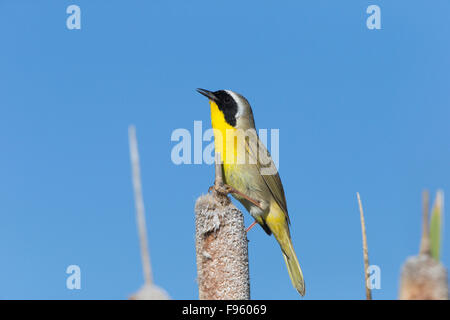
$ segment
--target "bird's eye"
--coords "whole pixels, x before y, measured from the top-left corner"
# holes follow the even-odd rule
[[[231,101],[230,97],[226,97],[224,101],[226,105],[227,104],[230,104],[231,102]]]

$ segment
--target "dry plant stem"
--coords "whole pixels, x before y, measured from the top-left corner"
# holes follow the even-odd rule
[[[422,198],[423,206],[422,211],[423,215],[422,230],[422,234],[419,252],[419,254],[423,254],[430,255],[431,253],[430,241],[429,232],[429,192],[425,189],[422,194]]]
[[[131,125],[129,128],[129,137],[130,155],[132,167],[132,175],[135,199],[136,213],[138,228],[142,262],[143,266],[143,272],[146,285],[147,284],[152,284],[153,281],[152,276],[151,268],[149,251],[147,243],[147,237],[144,205],[142,193],[142,186],[140,174],[140,169],[138,149],[135,126]]]
[[[216,177],[215,186],[212,194],[207,194],[198,198],[195,206],[196,222],[196,256],[200,299],[222,300],[226,299],[237,300],[250,299],[248,256],[248,249],[243,216],[241,212],[235,207],[224,193],[216,190],[223,188],[222,168],[216,157]]]
[[[359,192],[357,192],[357,196],[359,207],[361,223],[362,233],[363,248],[364,266],[365,283],[366,293],[366,299],[368,300],[372,300],[371,290],[370,289],[368,285],[369,275],[368,271],[369,267],[368,245],[367,244],[366,232],[364,216],[362,204],[360,197]]]
[[[217,189],[223,188],[224,186],[223,177],[223,173],[222,166],[220,158],[220,153],[215,153],[215,178],[214,187]]]

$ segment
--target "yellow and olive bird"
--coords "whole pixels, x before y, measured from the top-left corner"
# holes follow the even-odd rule
[[[289,227],[290,223],[284,191],[278,172],[265,146],[259,139],[256,133],[252,109],[247,99],[241,95],[230,90],[221,90],[213,92],[203,89],[197,89],[197,91],[208,98],[210,103],[212,126],[214,131],[216,152],[220,153],[223,171],[224,183],[234,189],[233,195],[247,210],[268,235],[274,235],[280,246],[293,285],[302,296],[305,294],[305,285],[302,272],[292,242]],[[274,167],[276,170],[266,170]]]

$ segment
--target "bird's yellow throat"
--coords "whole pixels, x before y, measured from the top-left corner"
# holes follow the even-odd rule
[[[237,163],[237,137],[234,132],[238,131],[226,121],[223,112],[220,110],[215,102],[210,100],[211,114],[212,127],[214,130],[215,150],[221,154],[221,160],[225,167],[231,164]]]

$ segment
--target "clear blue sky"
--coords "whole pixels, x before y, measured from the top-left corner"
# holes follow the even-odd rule
[[[381,267],[381,289],[373,292],[376,299],[396,299],[400,268],[406,258],[418,252],[421,223],[421,191],[427,187],[434,193],[439,187],[450,196],[450,48],[449,1],[423,1],[261,1],[250,3],[239,1],[34,1],[0,0],[0,258],[0,298],[27,299],[123,299],[143,285],[135,217],[128,150],[127,125],[137,125],[147,215],[149,242],[155,281],[175,299],[197,299],[193,206],[197,197],[206,192],[213,181],[212,165],[174,165],[170,159],[172,130],[179,128],[193,129],[194,120],[202,120],[204,130],[210,127],[209,110],[206,99],[195,92],[195,88],[230,89],[244,94],[252,104],[257,127],[280,129],[280,174],[285,187],[292,224],[293,241],[308,285],[306,299],[364,299],[362,252],[360,224],[355,192],[360,191],[365,209],[371,263]],[[248,233],[252,299],[299,299],[291,284],[278,245],[258,227]],[[82,30],[66,29],[66,7],[72,3],[82,7]],[[372,3],[381,6],[382,31],[366,29],[366,7]],[[82,272],[82,290],[66,290],[67,265],[78,264]],[[443,263],[450,267],[450,237],[444,232]],[[253,221],[245,212],[247,226]]]

